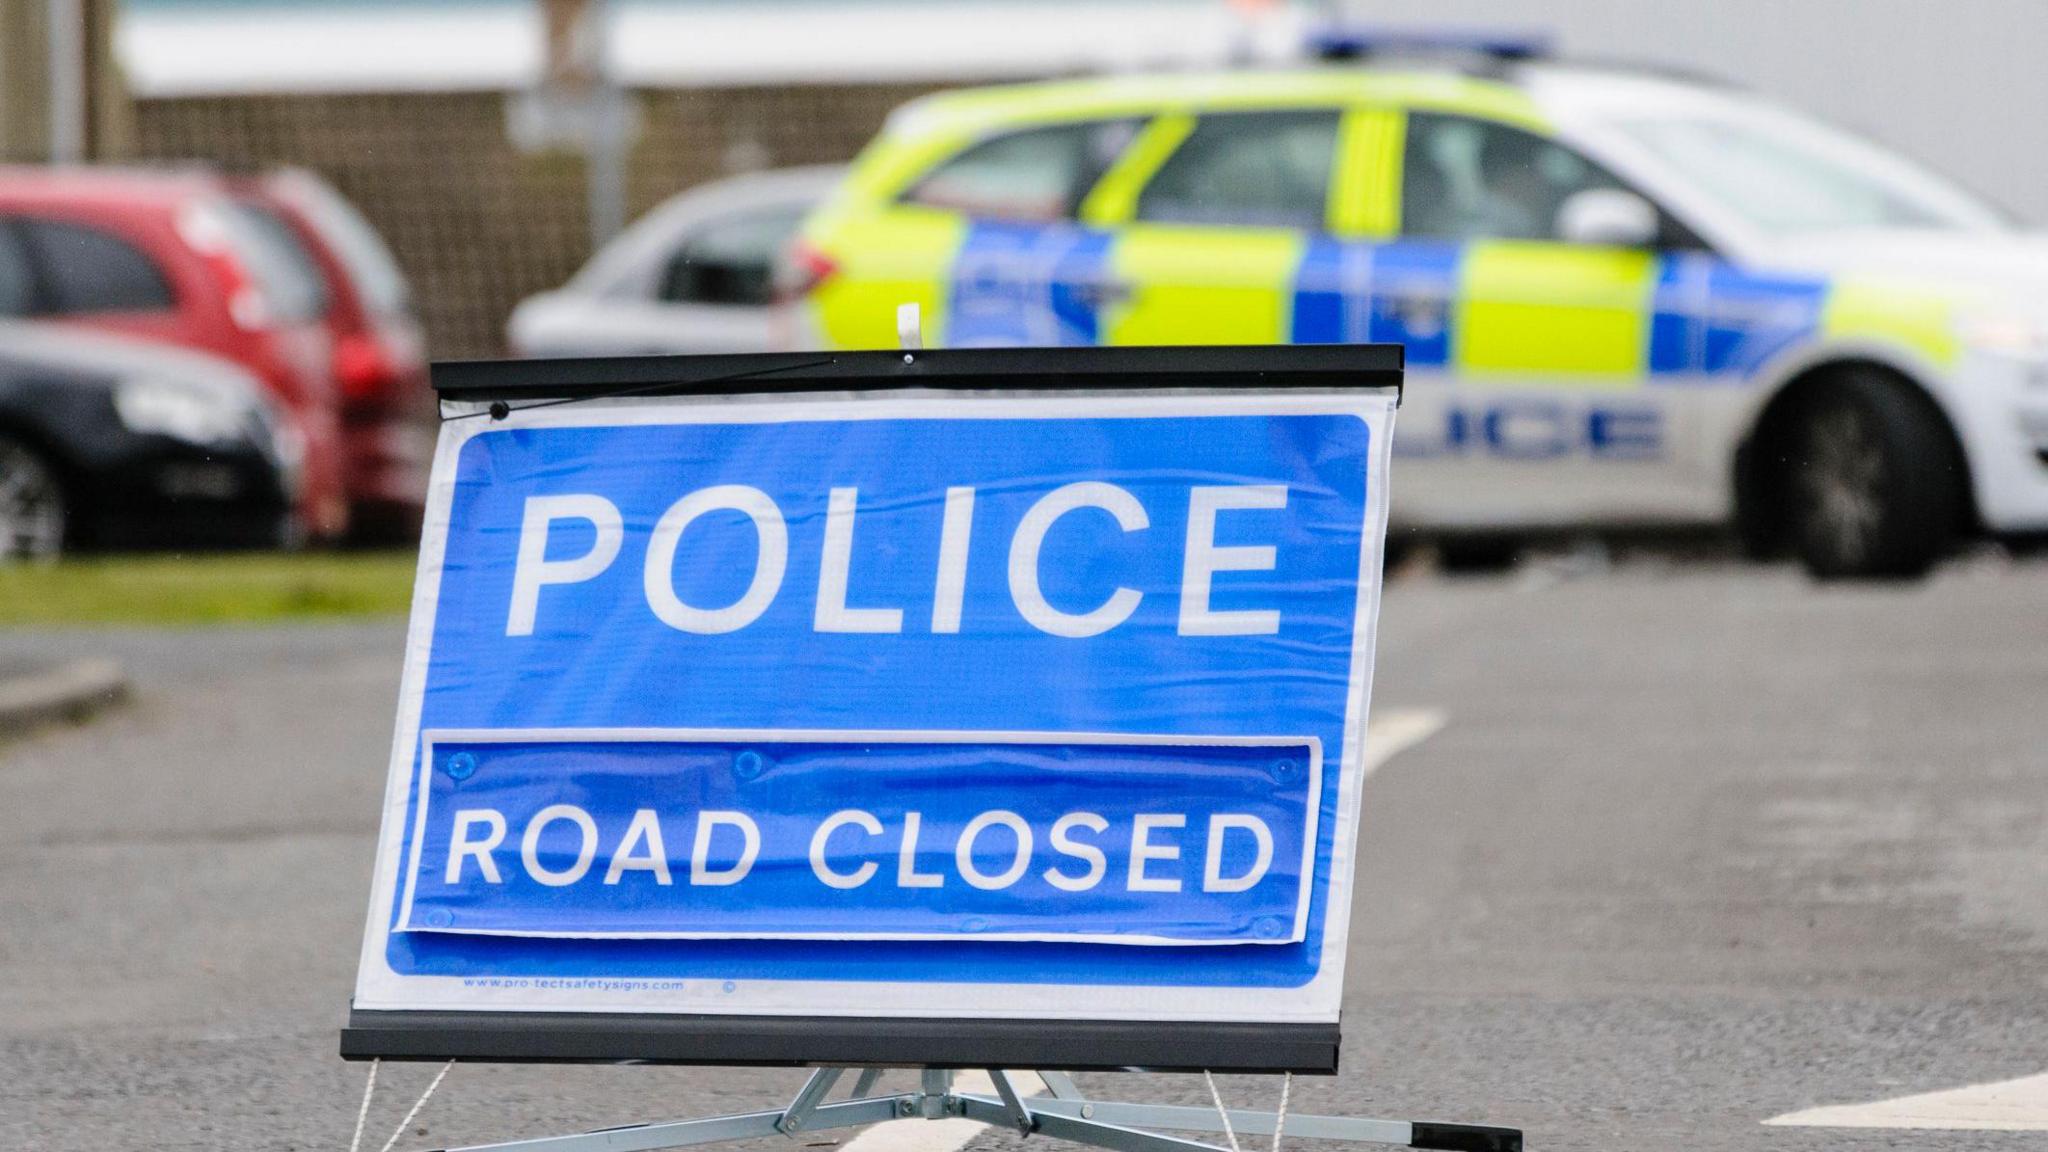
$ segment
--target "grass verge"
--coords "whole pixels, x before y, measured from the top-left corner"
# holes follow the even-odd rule
[[[404,614],[409,607],[416,562],[415,553],[410,552],[115,556],[68,560],[46,565],[0,564],[0,626],[110,624],[173,626]]]

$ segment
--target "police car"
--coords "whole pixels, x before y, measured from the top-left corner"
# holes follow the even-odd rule
[[[1118,76],[946,92],[900,108],[805,229],[790,258],[791,305],[812,342],[834,348],[893,347],[898,304],[921,305],[927,341],[945,346],[1396,341],[1405,344],[1410,383],[1397,434],[1396,524],[1444,535],[1731,523],[1752,555],[1795,554],[1819,577],[1920,574],[1955,540],[1974,533],[2027,537],[2048,529],[2048,239],[2022,234],[1992,206],[1897,156],[1748,94],[1693,79],[1496,54],[1468,66],[1348,63],[1277,71]]]

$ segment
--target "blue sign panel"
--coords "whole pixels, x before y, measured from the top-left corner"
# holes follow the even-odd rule
[[[357,1007],[1334,1021],[1341,983],[1384,517],[1391,397],[1361,393],[612,401],[448,423],[437,460]]]

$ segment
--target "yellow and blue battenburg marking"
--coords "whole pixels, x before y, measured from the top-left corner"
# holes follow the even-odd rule
[[[971,224],[954,262],[950,284],[947,341],[954,346],[1069,346],[1101,343],[1100,287],[1107,276],[1112,239],[1110,232],[1077,226],[979,222]]]
[[[1450,242],[1413,241],[1374,245],[1317,237],[1310,242],[1294,285],[1290,343],[1398,342],[1405,345],[1410,368],[1447,366],[1451,357],[1451,305],[1458,291],[1460,246]]]
[[[1546,368],[1539,345],[1569,333],[1577,338],[1564,374],[1595,375],[1603,371],[1633,380],[1742,379],[1819,331],[1828,285],[1818,278],[1762,276],[1741,272],[1706,254],[1683,253],[1639,258],[1643,269],[1619,268],[1620,276],[1600,276],[1601,268],[1574,268],[1570,250],[1539,251],[1549,246],[1422,241],[1364,244],[1322,237],[1310,243],[1294,286],[1289,340],[1296,343],[1387,341],[1403,343],[1410,368],[1501,370]],[[1510,285],[1498,267],[1483,272],[1494,284],[1476,284],[1472,266],[1520,247],[1525,272],[1552,279],[1549,294],[1541,284]],[[1640,300],[1649,324],[1629,304],[1630,281],[1654,268],[1655,279]],[[1476,356],[1461,327],[1478,321],[1492,325],[1483,353]],[[1533,314],[1527,327],[1480,313],[1489,308],[1526,308]],[[1620,289],[1620,298],[1601,302],[1600,289]],[[1538,292],[1484,290],[1493,286],[1538,288]],[[1632,254],[1584,252],[1594,258]]]
[[[1830,290],[1822,278],[1749,274],[1703,253],[1649,254],[1513,242],[1396,241],[1374,244],[1319,236],[1308,238],[1290,285],[1273,285],[1276,306],[1285,293],[1285,327],[1270,338],[1291,343],[1393,342],[1405,345],[1409,367],[1487,374],[1522,372],[1587,386],[1627,387],[1639,383],[1738,382],[1820,332]],[[946,341],[956,346],[1099,344],[1116,340],[1112,314],[1121,304],[1115,261],[1121,239],[1115,231],[1070,224],[980,222],[969,225],[948,275]],[[1192,343],[1202,341],[1199,318],[1189,316],[1184,327],[1167,318],[1168,335]]]
[[[1820,278],[1749,274],[1703,253],[1670,254],[1661,260],[1652,322],[1648,369],[1651,377],[1692,376],[1747,378],[1784,351],[1814,338],[1819,331],[1829,285]]]

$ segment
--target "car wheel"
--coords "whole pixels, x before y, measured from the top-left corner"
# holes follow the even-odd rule
[[[65,538],[68,508],[63,486],[55,470],[37,453],[13,439],[0,437],[0,560],[53,558],[61,552]]]
[[[1922,576],[1951,544],[1965,504],[1964,469],[1939,412],[1908,385],[1875,374],[1847,374],[1823,384],[1805,407],[1793,432],[1788,477],[1791,539],[1807,571],[1817,578],[1904,578]]]

